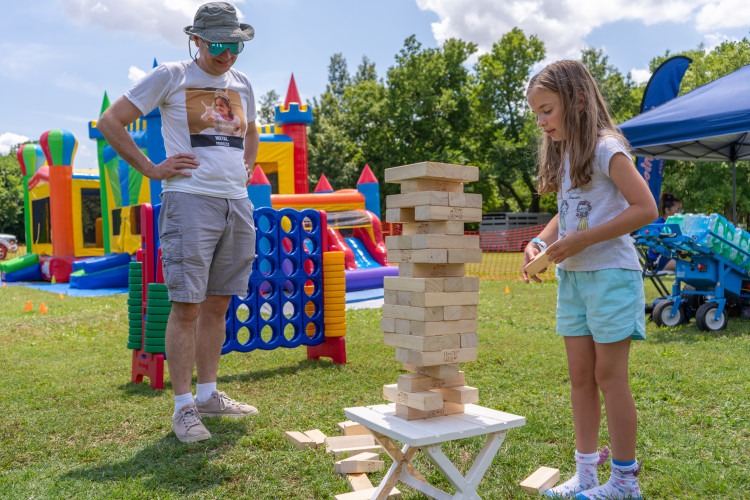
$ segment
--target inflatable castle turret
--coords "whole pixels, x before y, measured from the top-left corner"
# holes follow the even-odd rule
[[[276,108],[275,119],[276,123],[281,126],[282,133],[290,137],[294,144],[294,194],[304,194],[309,192],[308,187],[307,137],[306,125],[313,123],[312,110],[306,104],[301,104],[299,94],[292,74],[284,105]]]

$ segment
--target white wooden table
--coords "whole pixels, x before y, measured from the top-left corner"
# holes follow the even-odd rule
[[[370,430],[392,459],[393,463],[374,493],[371,499],[384,500],[393,487],[400,481],[435,499],[479,499],[476,489],[502,444],[507,430],[525,425],[525,417],[515,415],[471,404],[465,405],[465,413],[408,421],[395,415],[395,403],[363,407],[345,408],[344,412],[349,419],[361,424]],[[442,450],[442,443],[486,434],[486,440],[468,473],[464,477]],[[457,491],[454,496],[429,484],[411,463],[419,451],[425,453]],[[394,441],[404,443],[401,450]]]

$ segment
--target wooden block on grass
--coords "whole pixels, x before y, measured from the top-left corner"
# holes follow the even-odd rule
[[[443,405],[443,396],[437,393],[428,391],[414,392],[407,392],[398,390],[397,384],[388,384],[383,386],[383,397],[387,400],[398,404],[425,411],[441,409]]]
[[[327,436],[318,429],[314,429],[312,430],[304,431],[304,434],[312,440],[315,444],[315,448],[322,446],[325,442]]]
[[[335,460],[339,460],[365,452],[370,452],[380,454],[384,453],[385,451],[383,447],[379,445],[375,444],[376,445],[357,446],[343,449],[333,450]]]
[[[316,448],[315,441],[305,434],[301,432],[295,431],[285,431],[285,438],[296,447],[299,451],[307,448]]]
[[[382,470],[384,467],[384,461],[380,460],[379,454],[368,452],[364,452],[339,461],[335,462],[334,466],[337,473],[341,474],[364,473],[376,472]]]
[[[326,451],[331,451],[355,447],[366,446],[376,444],[374,436],[368,433],[368,434],[341,436],[328,436],[325,441],[326,447]]]
[[[354,491],[359,491],[374,488],[366,473],[351,473],[347,475],[347,480]]]
[[[378,488],[374,487],[373,488],[356,491],[335,495],[334,500],[370,500]],[[387,498],[389,500],[393,500],[402,498],[400,491],[394,487],[390,492]]]
[[[349,420],[338,423],[337,425],[342,434],[346,436],[361,435],[367,435],[371,434],[367,428],[361,424]]]
[[[538,469],[532,474],[520,483],[521,488],[530,493],[535,494],[541,494],[555,485],[559,480],[559,469],[546,467],[543,466]]]

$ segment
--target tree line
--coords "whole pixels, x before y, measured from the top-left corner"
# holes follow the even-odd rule
[[[556,211],[554,195],[538,196],[535,190],[536,146],[540,133],[525,101],[526,83],[547,56],[544,42],[515,28],[496,41],[489,52],[477,56],[477,45],[457,39],[448,40],[439,48],[425,48],[412,36],[406,39],[392,66],[380,77],[373,62],[364,56],[352,75],[341,53],[331,56],[325,92],[309,101],[315,120],[308,130],[310,186],[314,186],[324,173],[334,189],[354,187],[364,165],[368,164],[381,182],[385,168],[426,161],[472,165],[480,168],[480,181],[467,186],[467,191],[482,193],[484,211]],[[730,164],[724,163],[696,163],[667,160],[662,191],[670,192],[682,200],[686,212],[731,214]],[[579,56],[597,81],[616,124],[637,115],[645,87],[611,65],[602,50],[587,48]],[[681,95],[750,63],[750,41],[746,38],[739,41],[727,41],[708,51],[704,45],[683,53],[693,60],[681,84]],[[13,151],[0,158],[0,232],[11,232],[23,239],[23,201],[20,170]],[[737,164],[738,215],[747,224],[750,211],[750,169],[747,162]],[[261,122],[272,123],[274,107],[280,103],[279,92],[271,91],[259,98],[259,114]],[[650,60],[649,67],[652,72],[673,53],[668,52]],[[396,193],[397,186],[380,183],[384,195]]]

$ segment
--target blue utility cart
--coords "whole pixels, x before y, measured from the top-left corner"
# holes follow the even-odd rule
[[[728,303],[736,303],[743,307],[750,303],[750,254],[747,249],[745,235],[729,239],[730,231],[717,230],[718,225],[707,225],[707,218],[704,224],[693,224],[688,235],[684,233],[679,223],[650,224],[633,233],[637,244],[647,246],[666,257],[676,260],[675,278],[671,295],[659,301],[653,308],[652,316],[655,323],[660,326],[674,326],[688,322],[694,313],[697,326],[702,330],[717,331],[725,328],[728,323]],[[700,304],[696,309],[692,308],[696,304]],[[732,225],[731,232],[736,231]]]

